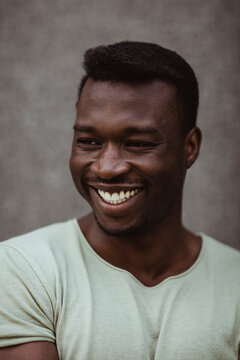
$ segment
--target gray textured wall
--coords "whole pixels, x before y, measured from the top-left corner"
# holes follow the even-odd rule
[[[14,0],[8,1],[0,0],[0,64],[1,68],[0,77],[1,92],[0,96],[1,126],[0,136],[1,168],[0,190],[1,194],[0,209],[1,221],[0,238],[4,239],[56,221],[64,220],[85,213],[88,208],[78,195],[73,185],[68,169],[68,163],[74,118],[74,107],[78,83],[82,74],[81,65],[84,50],[95,45],[129,39],[155,42],[176,50],[191,63],[199,77],[201,96],[199,123],[204,135],[200,160],[189,173],[185,189],[184,218],[186,225],[197,231],[204,231],[233,246],[240,248],[240,233],[239,182],[240,168],[238,159],[240,143],[239,98],[239,68],[240,2],[236,0],[213,0],[209,1],[191,0],[123,0],[80,1],[74,0]]]

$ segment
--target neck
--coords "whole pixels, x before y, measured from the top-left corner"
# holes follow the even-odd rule
[[[186,270],[195,262],[200,250],[201,244],[200,238],[198,238],[183,227],[180,216],[167,217],[157,224],[146,230],[141,232],[122,237],[107,235],[101,230],[96,222],[92,213],[79,220],[79,224],[87,240],[94,250],[105,260],[113,265],[126,270],[133,274],[140,281],[147,286],[153,286],[170,276],[178,274]]]

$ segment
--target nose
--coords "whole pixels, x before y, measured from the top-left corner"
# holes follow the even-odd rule
[[[95,173],[95,175],[104,179],[110,179],[126,174],[130,170],[130,166],[127,162],[126,159],[121,158],[121,150],[119,147],[112,144],[108,144],[110,145],[106,145],[98,155],[98,156],[92,164],[91,166],[91,170]]]

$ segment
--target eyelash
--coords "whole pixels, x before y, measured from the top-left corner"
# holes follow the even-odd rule
[[[100,146],[101,144],[96,141],[97,140],[91,139],[83,139],[79,138],[77,139],[76,140],[77,144],[81,144],[87,146]]]
[[[86,149],[94,149],[101,147],[102,144],[97,141],[98,140],[87,138],[79,138],[75,140],[79,146],[80,147],[82,147]],[[144,149],[153,148],[157,146],[157,144],[148,142],[140,141],[128,141],[125,143],[125,147],[128,148],[134,148],[138,149],[142,148]]]
[[[156,145],[152,143],[140,141],[128,141],[126,144],[127,147],[135,147],[140,148],[143,147],[141,148],[145,147],[143,148],[150,147],[155,147]]]

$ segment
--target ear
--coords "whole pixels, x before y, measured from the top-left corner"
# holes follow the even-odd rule
[[[185,159],[186,167],[187,169],[191,167],[198,157],[200,149],[201,141],[202,137],[201,130],[197,127],[195,127],[189,131],[185,138]]]

